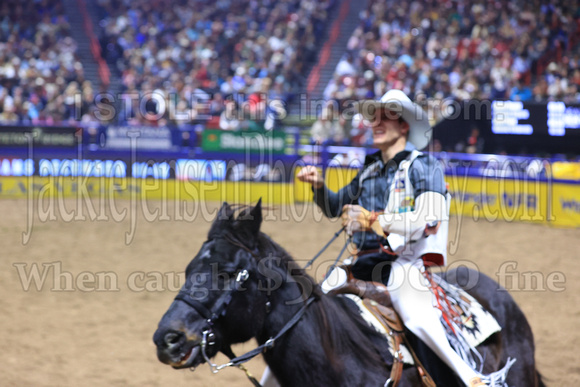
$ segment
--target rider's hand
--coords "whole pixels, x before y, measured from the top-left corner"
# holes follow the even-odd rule
[[[297,176],[299,181],[311,184],[315,189],[319,189],[323,187],[324,181],[322,177],[319,173],[317,167],[309,165],[301,169]]]
[[[385,236],[385,233],[377,219],[377,213],[369,211],[359,205],[344,205],[341,218],[342,220],[342,225],[346,227],[346,231],[348,235],[352,235],[355,232],[366,231],[371,230],[380,236]]]

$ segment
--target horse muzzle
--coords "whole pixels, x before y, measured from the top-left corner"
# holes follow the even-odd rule
[[[188,368],[195,367],[201,363],[203,359],[200,355],[201,350],[199,338],[189,338],[184,332],[170,330],[163,332],[159,330],[154,334],[154,342],[157,347],[157,354],[158,358],[162,363],[167,364],[176,369]]]

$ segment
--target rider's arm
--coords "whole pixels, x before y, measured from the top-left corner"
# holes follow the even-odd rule
[[[418,196],[415,200],[415,207],[413,211],[398,213],[387,213],[379,215],[377,219],[385,233],[393,233],[405,236],[409,240],[415,240],[420,238],[428,225],[430,226],[439,221],[448,219],[446,197],[439,192],[427,191]]]
[[[438,221],[447,220],[448,216],[446,197],[447,190],[444,178],[444,171],[440,163],[431,156],[424,155],[419,157],[414,161],[409,170],[411,182],[414,188],[415,202],[414,210],[409,212],[379,215],[377,219],[385,232],[398,234],[406,237],[410,240],[414,240],[420,238],[428,225],[430,226]]]
[[[337,193],[329,189],[324,184],[320,189],[313,188],[314,197],[314,201],[320,208],[327,217],[331,218],[340,216],[342,209],[345,204],[351,204],[355,202],[360,194],[359,189],[359,173],[349,184],[342,188]]]

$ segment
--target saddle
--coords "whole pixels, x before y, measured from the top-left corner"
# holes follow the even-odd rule
[[[383,283],[364,281],[354,278],[349,266],[343,265],[339,267],[346,272],[347,278],[344,284],[331,290],[329,294],[333,295],[348,294],[352,294],[361,298],[363,303],[366,308],[380,323],[392,339],[394,353],[395,353],[389,380],[384,385],[390,387],[396,387],[399,383],[402,377],[403,367],[403,354],[401,350],[401,344],[405,344],[410,353],[424,387],[436,387],[436,385],[431,377],[427,372],[409,343],[405,335],[403,323],[394,309],[392,303],[387,287]]]

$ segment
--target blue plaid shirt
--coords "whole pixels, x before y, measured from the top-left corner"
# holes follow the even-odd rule
[[[314,200],[326,216],[330,218],[341,216],[343,206],[347,204],[357,204],[370,211],[382,212],[386,207],[389,197],[391,184],[398,166],[415,148],[411,143],[407,143],[404,151],[400,152],[385,164],[379,151],[366,157],[364,165],[354,179],[347,185],[337,192],[333,192],[325,186],[319,189],[314,189]],[[421,154],[412,164],[409,170],[410,179],[414,189],[415,199],[424,192],[431,191],[438,192],[445,196],[447,190],[444,178],[444,170],[441,164],[434,158],[427,154]],[[381,241],[375,233],[371,231],[354,233],[353,241],[359,250],[366,250],[377,249],[380,243],[386,244],[385,240]]]

